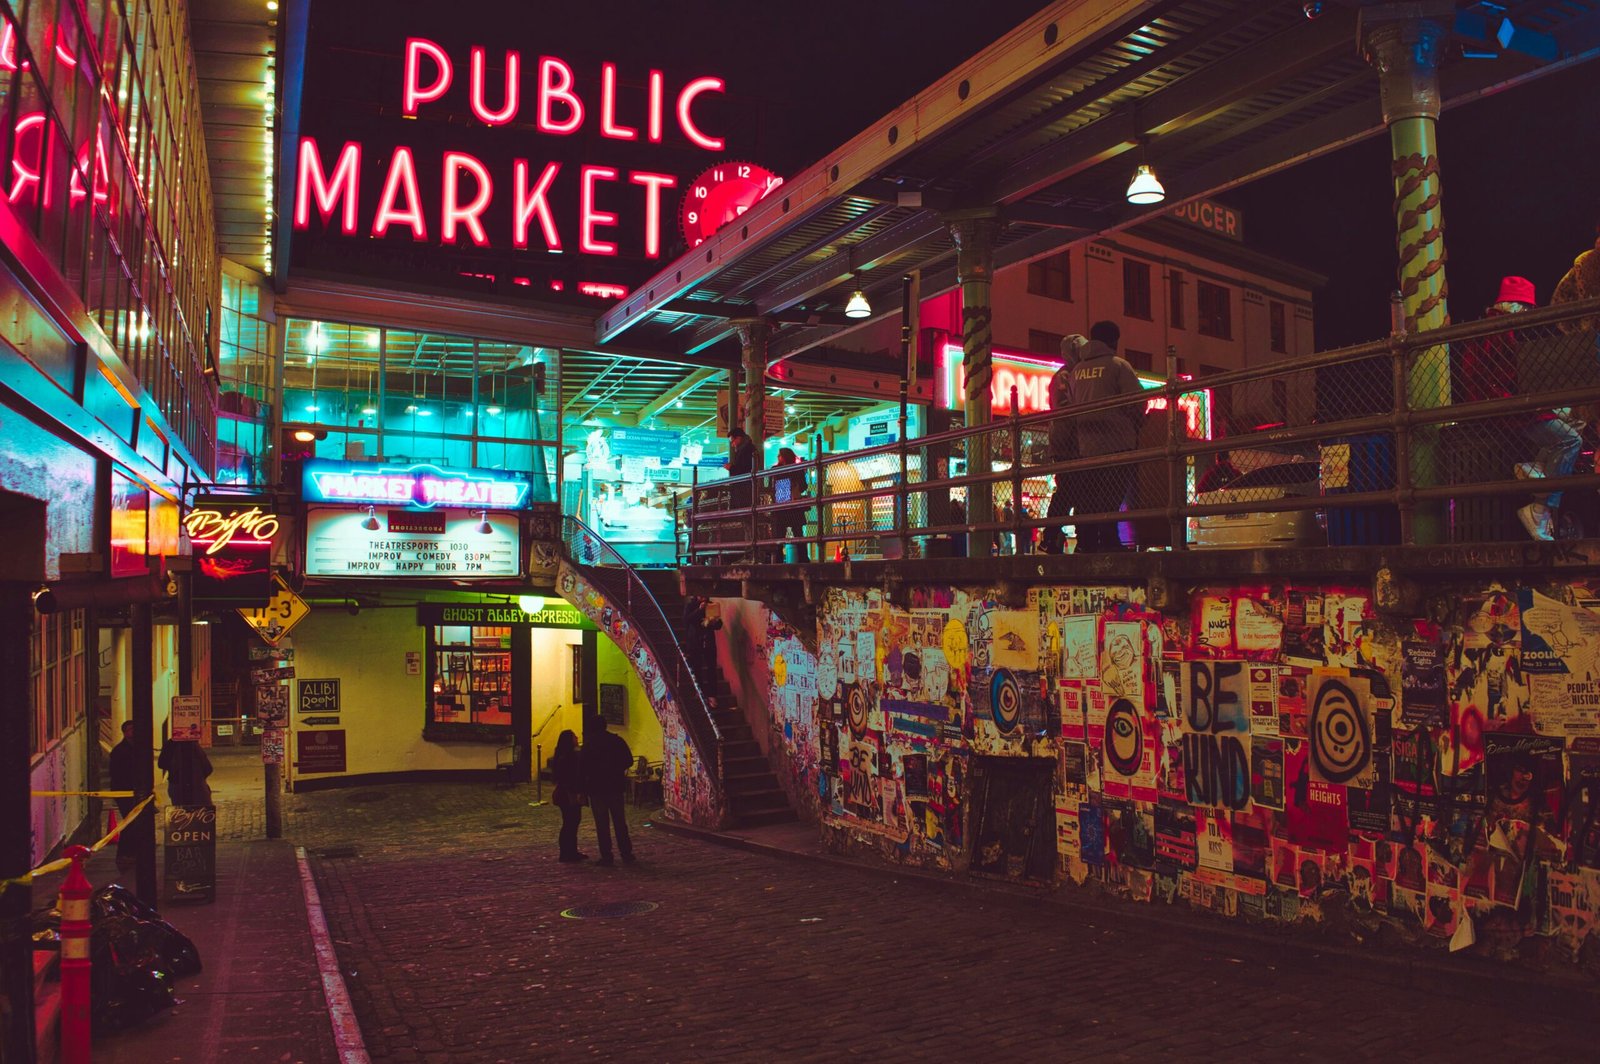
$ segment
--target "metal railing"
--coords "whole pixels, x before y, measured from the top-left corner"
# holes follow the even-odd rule
[[[1227,515],[1312,514],[1332,546],[1526,540],[1518,509],[1551,494],[1600,487],[1593,470],[1594,409],[1600,401],[1600,363],[1596,343],[1600,299],[1476,321],[1194,380],[1181,376],[1176,349],[1167,351],[1167,383],[1138,395],[997,421],[847,453],[825,454],[818,438],[809,461],[694,486],[682,521],[684,561],[701,564],[865,557],[979,556],[1030,551],[1043,528],[1075,525],[1079,549],[1118,549],[1119,522],[1131,527],[1133,546],[1186,549]],[[1267,480],[1302,480],[1299,490],[1286,483],[1249,490],[1206,490],[1211,469],[1238,473],[1289,462],[1304,463]],[[1576,505],[1551,506],[1551,519],[1587,507],[1600,524],[1592,490],[1581,490]],[[1306,545],[1309,520],[1288,544]]]
[[[652,646],[658,665],[668,672],[670,687],[683,710],[680,715],[703,760],[717,769],[713,778],[719,788],[722,775],[722,737],[705,694],[676,632],[657,599],[635,569],[612,547],[580,519],[563,514],[562,537],[568,559],[610,595],[622,594],[621,604],[642,638],[646,638],[645,625],[658,629],[671,646]]]

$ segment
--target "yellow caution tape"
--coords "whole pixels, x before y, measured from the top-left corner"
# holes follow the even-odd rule
[[[32,796],[80,796],[110,798],[132,798],[136,793],[131,790],[103,791],[44,790],[35,790],[30,792]]]
[[[118,826],[87,848],[92,852],[98,852],[122,831],[148,806],[155,800],[153,792],[137,805],[125,817],[120,820]],[[69,867],[70,859],[60,858],[35,868],[28,875],[5,881],[4,886],[19,885],[31,882],[32,878],[53,873]]]

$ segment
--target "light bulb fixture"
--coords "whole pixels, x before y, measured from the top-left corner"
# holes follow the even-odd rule
[[[1160,203],[1166,198],[1165,190],[1149,163],[1140,163],[1126,191],[1126,199],[1130,204],[1141,205],[1150,205]]]
[[[684,407],[684,403],[682,399],[677,399],[674,404],[676,409],[681,409]]]
[[[406,407],[404,412],[408,414],[416,414],[419,408],[415,404],[411,404]]]
[[[503,408],[499,406],[490,406],[486,408],[486,414],[490,416],[500,416],[503,412]]]
[[[363,407],[361,411],[364,416],[375,416],[378,412],[377,407],[368,405]]]
[[[316,441],[316,435],[314,431],[310,429],[297,429],[292,433],[292,438],[298,442],[308,443]]]
[[[532,595],[523,595],[518,597],[518,605],[526,614],[537,614],[544,609],[546,602],[544,596]]]
[[[477,532],[484,535],[492,534],[493,529],[487,519],[487,509],[478,511],[480,517],[480,521],[477,526]]]
[[[862,289],[856,289],[847,301],[844,311],[846,318],[859,319],[870,317],[872,311]]]
[[[375,515],[375,506],[370,504],[367,508],[367,517],[362,521],[362,526],[365,530],[372,531],[377,531],[379,528],[379,523]]]

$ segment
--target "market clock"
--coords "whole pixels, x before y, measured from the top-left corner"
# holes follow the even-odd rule
[[[697,247],[722,227],[744,213],[782,183],[783,179],[760,166],[746,162],[730,161],[717,164],[697,177],[685,191],[680,210],[681,227],[689,247]]]

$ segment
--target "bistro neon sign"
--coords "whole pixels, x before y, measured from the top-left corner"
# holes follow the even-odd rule
[[[522,509],[528,502],[530,483],[525,479],[490,470],[447,470],[424,464],[403,467],[318,460],[314,459],[305,462],[303,474],[303,492],[305,501],[395,506],[402,505],[415,509],[429,509],[436,506],[476,509]]]
[[[650,69],[643,113],[625,116],[618,104],[618,65],[602,62],[599,89],[580,90],[571,64],[547,55],[525,65],[520,51],[504,51],[501,76],[490,80],[486,48],[473,46],[467,66],[471,115],[489,128],[512,122],[527,107],[539,134],[569,137],[592,125],[603,139],[662,144],[670,123],[695,147],[721,152],[726,140],[702,129],[694,108],[703,95],[724,93],[725,81],[717,76],[695,77],[677,89],[670,102],[665,74]],[[512,200],[510,243],[515,248],[529,248],[535,228],[548,251],[565,251],[563,235],[550,202],[558,181],[578,191],[577,248],[582,254],[616,255],[619,249],[610,232],[621,224],[620,216],[601,202],[620,203],[621,186],[635,186],[634,198],[643,197],[643,252],[652,259],[661,255],[661,193],[678,185],[673,174],[586,164],[564,177],[562,161],[540,162],[515,157],[509,174]],[[413,240],[490,246],[491,238],[481,219],[497,195],[495,178],[481,159],[462,151],[443,152],[437,229],[432,231],[421,198],[413,149],[407,145],[394,147],[367,231],[379,239],[394,229],[408,229]],[[297,156],[294,228],[308,229],[315,210],[323,223],[351,236],[359,231],[363,144],[349,140],[335,153],[304,136]],[[457,65],[442,46],[423,37],[407,39],[401,93],[402,114],[415,118],[425,106],[443,98],[457,77]]]

